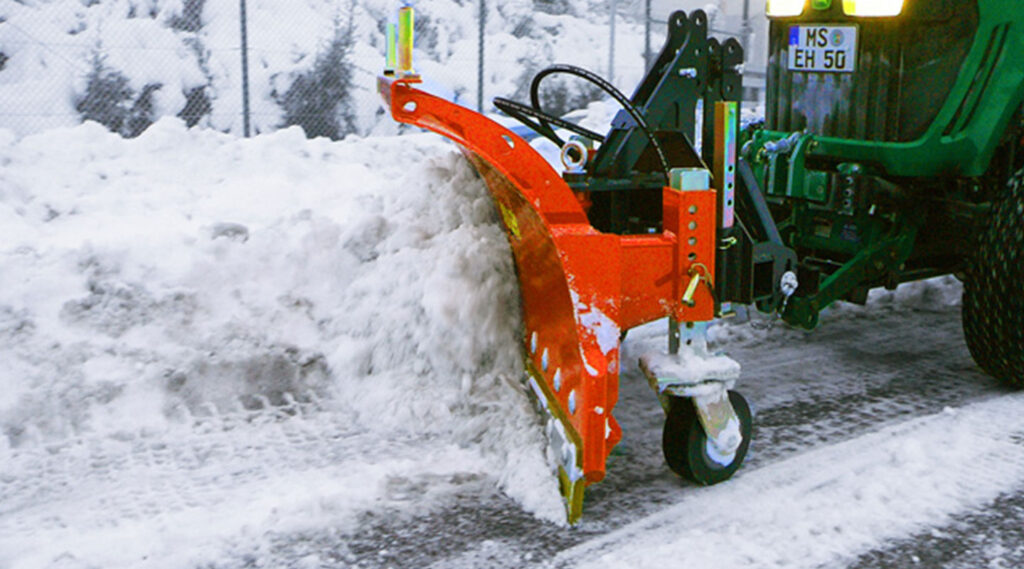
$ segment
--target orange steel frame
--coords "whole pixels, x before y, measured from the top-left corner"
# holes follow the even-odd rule
[[[565,494],[582,496],[582,486],[603,480],[607,456],[621,437],[621,430],[611,413],[618,398],[620,332],[666,316],[684,323],[714,319],[713,276],[715,272],[716,191],[680,191],[666,187],[663,192],[664,232],[647,235],[617,235],[598,232],[588,221],[583,198],[572,191],[557,172],[527,142],[508,129],[475,112],[417,89],[417,80],[380,77],[378,86],[395,120],[425,128],[453,140],[480,173],[498,205],[518,270],[523,306],[526,364],[547,394],[560,407],[553,414],[572,427],[567,435],[577,447],[577,475],[562,471],[563,482],[576,486]],[[696,272],[707,286],[699,286],[690,304],[680,300]]]

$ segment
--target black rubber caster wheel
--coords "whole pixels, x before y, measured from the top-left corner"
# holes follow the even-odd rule
[[[671,470],[683,477],[702,485],[713,485],[729,479],[740,467],[748,450],[752,434],[752,418],[749,406],[744,398],[737,392],[729,391],[728,395],[740,421],[740,430],[743,440],[735,453],[727,457],[721,456],[710,442],[699,420],[694,404],[689,398],[671,397],[669,408],[663,432],[663,450],[666,461]]]

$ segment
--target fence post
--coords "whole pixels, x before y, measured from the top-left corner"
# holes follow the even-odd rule
[[[750,24],[750,0],[744,0],[743,9],[742,34],[741,43],[744,53],[744,64],[748,59],[747,55],[750,47],[750,37],[752,32],[752,28]]]
[[[610,5],[610,44],[609,49],[608,82],[614,83],[614,70],[615,48],[615,28],[617,9],[617,0],[611,0]]]
[[[645,71],[650,71],[652,64],[652,58],[653,56],[650,43],[651,39],[651,0],[645,0],[644,35],[645,40],[644,41],[645,47],[644,51]]]
[[[250,137],[250,116],[249,83],[248,54],[246,0],[240,0],[241,51],[243,114],[243,131],[246,138]]]
[[[477,87],[478,85],[477,102],[478,112],[482,113],[484,109],[484,81],[485,65],[484,61],[485,51],[486,4],[486,0],[479,0],[479,19],[478,58],[478,78]]]

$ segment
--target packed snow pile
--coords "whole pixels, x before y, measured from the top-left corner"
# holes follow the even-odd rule
[[[135,140],[123,139],[93,124],[0,142],[0,361],[0,556],[33,561],[16,567],[44,567],[64,552],[54,548],[64,537],[102,527],[118,536],[116,527],[131,521],[154,533],[150,544],[130,554],[152,555],[171,547],[140,503],[120,491],[126,475],[163,488],[153,507],[190,527],[188,494],[211,494],[201,481],[234,476],[239,494],[216,490],[224,521],[200,525],[173,559],[188,560],[189,548],[273,516],[286,525],[318,511],[315,522],[349,528],[361,512],[386,500],[397,478],[440,489],[446,480],[479,478],[502,489],[543,518],[563,517],[555,483],[544,461],[541,429],[521,383],[519,299],[511,256],[489,195],[466,162],[452,146],[431,135],[338,142],[307,140],[297,128],[246,140],[209,131],[187,130],[177,119],[164,119]],[[69,543],[69,556],[105,566],[133,566],[113,550],[93,553]],[[276,482],[254,492],[274,494],[255,500],[251,485],[269,476]],[[79,470],[60,486],[45,472]]]

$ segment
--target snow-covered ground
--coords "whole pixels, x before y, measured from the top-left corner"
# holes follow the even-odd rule
[[[566,566],[595,568],[660,567],[667,560],[684,560],[688,566],[699,567],[842,567],[858,555],[888,540],[949,523],[950,514],[987,505],[1009,489],[1018,488],[1024,479],[1024,419],[1019,412],[1024,404],[1024,396],[1014,395],[912,420],[835,445],[827,446],[748,473],[732,483],[693,491],[686,498],[656,514],[559,554],[558,562]]]
[[[628,507],[637,522],[600,513],[635,499],[615,487],[615,463],[588,510],[599,525],[574,532],[561,525],[562,507],[543,455],[542,429],[521,383],[519,311],[514,268],[490,198],[460,154],[433,135],[309,141],[296,128],[246,140],[163,120],[137,139],[127,141],[90,124],[19,139],[7,133],[0,144],[0,430],[0,568],[263,566],[375,566],[347,548],[370,524],[411,527],[451,508],[509,500],[500,516],[522,510],[545,535],[568,538],[557,565],[654,567],[675,559],[737,567],[841,565],[861,553],[988,503],[1024,482],[1022,397],[982,398],[960,409],[920,402],[906,418],[897,400],[857,411],[873,419],[835,444],[810,444],[827,437],[809,428],[804,449],[766,462],[757,455],[733,482],[711,489],[680,488],[672,502]],[[778,362],[760,360],[742,388],[763,416],[807,394],[843,398],[844,388],[875,390],[862,370],[815,387],[802,379],[791,386],[757,379],[800,353],[808,368],[837,365],[819,343],[800,352],[805,334],[765,322],[712,329],[719,348],[780,354]],[[960,285],[948,277],[873,295],[868,309],[839,306],[823,318],[824,335],[913,323],[917,314],[955,317]],[[909,354],[883,380],[914,364],[916,348],[964,355],[955,324],[937,345],[915,346],[913,339],[867,336],[860,357],[887,357],[886,348]],[[623,361],[664,344],[663,322],[631,333]],[[454,553],[437,567],[478,567],[482,558]],[[656,448],[636,459],[653,472],[665,471]],[[626,453],[634,453],[638,432],[623,415]],[[410,566],[383,554],[376,566]],[[619,407],[634,414],[628,389]],[[624,370],[624,382],[637,382],[635,370]],[[452,519],[438,527],[463,528]]]

